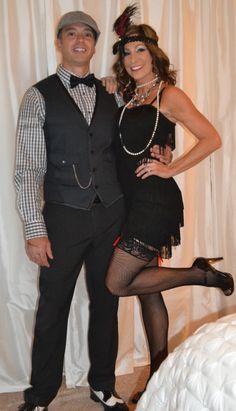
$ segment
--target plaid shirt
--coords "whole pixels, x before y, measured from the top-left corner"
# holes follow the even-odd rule
[[[43,182],[47,167],[47,157],[45,140],[43,127],[45,120],[45,102],[43,97],[36,87],[31,87],[25,94],[20,109],[17,130],[16,163],[15,176],[15,183],[17,194],[17,204],[24,223],[26,239],[43,236],[47,236],[47,231],[42,213],[43,193]],[[91,87],[81,84],[73,88],[70,87],[70,77],[72,73],[67,70],[60,64],[56,72],[68,92],[74,100],[89,125],[92,119],[94,109],[96,100],[96,90],[95,85]],[[116,95],[117,104],[121,106],[120,96]]]

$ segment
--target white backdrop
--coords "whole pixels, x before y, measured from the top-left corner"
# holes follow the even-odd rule
[[[236,149],[236,98],[235,94],[236,54],[235,48],[236,12],[236,0],[143,0],[136,3],[140,5],[140,20],[153,25],[160,36],[160,45],[167,53],[178,72],[178,85],[183,88],[199,108],[215,125],[223,138],[223,148],[193,169],[178,177],[185,201],[185,227],[182,231],[182,246],[177,248],[170,264],[174,266],[189,266],[196,255],[211,256],[224,255],[224,261],[217,266],[236,275],[236,219],[235,212],[236,190],[236,164],[234,156]],[[16,209],[13,179],[15,144],[15,131],[19,106],[23,93],[32,84],[55,71],[58,59],[54,47],[54,32],[56,23],[61,15],[67,11],[80,9],[92,15],[96,20],[102,32],[91,68],[98,77],[109,73],[112,62],[111,47],[114,41],[111,25],[129,1],[123,0],[0,0],[0,126],[1,150],[0,173],[0,252],[0,392],[23,390],[27,386],[30,370],[30,360],[31,340],[38,294],[37,286],[38,270],[25,256],[22,225]],[[236,310],[236,296],[224,297],[221,291],[199,287],[183,287],[163,293],[170,315],[170,349],[176,346],[201,324]],[[79,279],[70,314],[65,362],[65,373],[68,386],[85,385],[88,362],[86,336],[88,313],[88,302],[82,272]],[[120,325],[120,346],[117,364],[117,374],[132,372],[135,365],[147,363],[148,359],[138,306],[134,298],[122,298],[119,315]],[[176,155],[191,145],[193,140],[177,127],[177,144]]]

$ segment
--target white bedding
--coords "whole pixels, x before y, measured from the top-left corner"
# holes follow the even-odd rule
[[[206,324],[200,327],[193,335],[189,337],[167,357],[158,371],[154,374],[149,383],[145,392],[137,405],[136,411],[236,411],[236,314],[223,317],[215,322]]]

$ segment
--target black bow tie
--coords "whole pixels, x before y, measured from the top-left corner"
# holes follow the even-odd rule
[[[77,86],[79,84],[84,84],[89,87],[92,87],[95,83],[95,79],[94,74],[90,74],[85,77],[77,77],[73,75],[71,75],[70,80],[70,87],[73,88]]]

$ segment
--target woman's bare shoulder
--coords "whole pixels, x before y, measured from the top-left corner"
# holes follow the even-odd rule
[[[178,117],[177,113],[182,113],[180,112],[195,108],[191,100],[183,90],[176,86],[166,84],[168,85],[164,85],[163,92],[162,91],[161,105],[160,110],[172,121],[176,122],[176,121]]]
[[[187,95],[183,90],[178,87],[174,85],[164,84],[162,90],[163,100],[169,100],[167,101],[174,99],[185,99],[189,101],[191,101]]]

